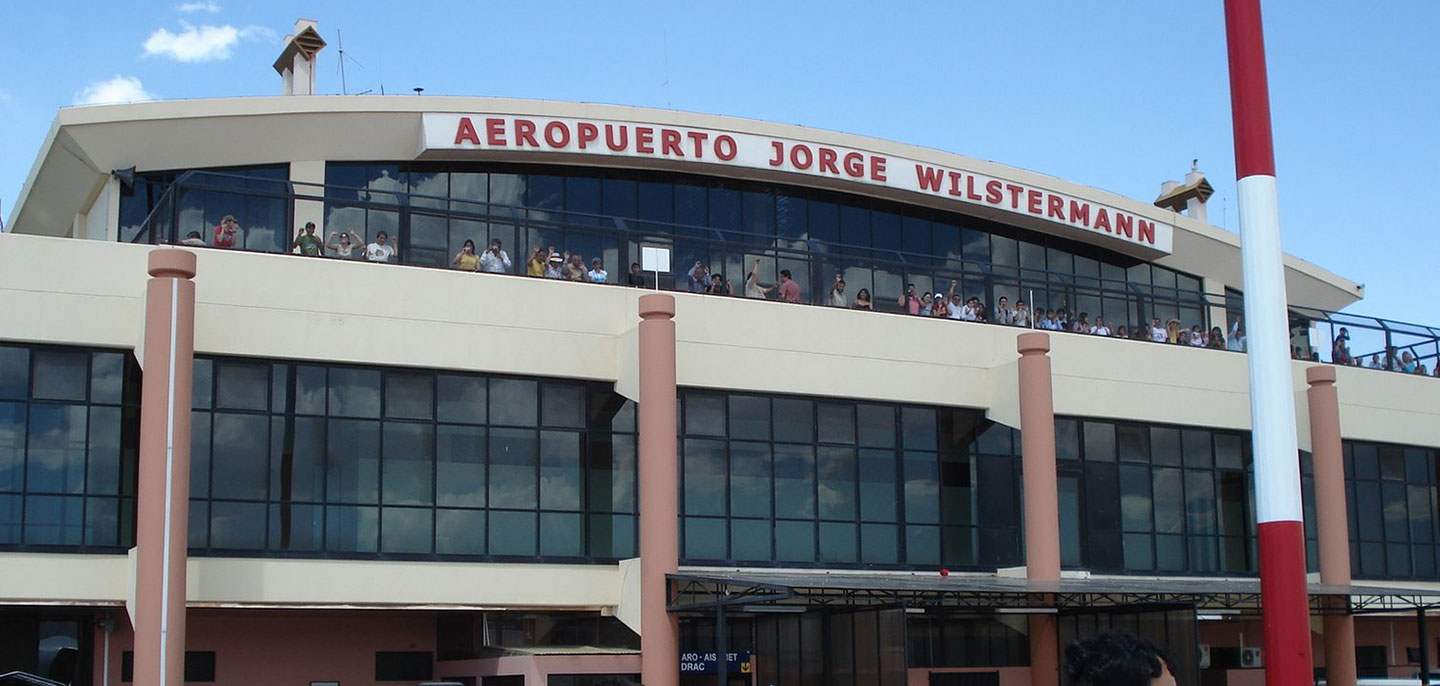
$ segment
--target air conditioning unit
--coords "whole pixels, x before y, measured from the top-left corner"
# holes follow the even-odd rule
[[[1250,669],[1263,667],[1262,649],[1258,648],[1242,648],[1240,652],[1240,667]]]
[[[1207,644],[1199,644],[1199,652],[1198,669],[1209,669],[1211,665],[1211,647]]]

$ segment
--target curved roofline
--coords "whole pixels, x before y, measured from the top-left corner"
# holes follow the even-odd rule
[[[1070,235],[1054,222],[1029,222],[1021,215],[985,213],[981,208],[939,204],[914,193],[898,193],[842,179],[825,179],[784,172],[769,173],[710,164],[614,157],[581,160],[556,152],[527,153],[526,160],[562,164],[642,168],[772,180],[867,195],[996,219],[1005,223],[1087,242],[1231,285],[1240,284],[1238,235],[1153,204],[1030,170],[914,144],[799,125],[705,113],[598,103],[464,96],[318,95],[314,96],[270,96],[161,101],[114,105],[65,107],[58,111],[52,130],[11,213],[11,228],[24,228],[31,197],[57,147],[65,148],[72,160],[86,162],[97,175],[132,164],[97,153],[90,162],[91,137],[80,132],[108,129],[135,131],[125,126],[159,122],[237,122],[251,117],[340,116],[352,118],[414,116],[405,126],[419,131],[420,115],[474,113],[615,120],[667,126],[687,127],[796,140],[889,155],[1006,180],[1114,208],[1174,228],[1174,254],[1165,256],[1111,239]],[[1287,283],[1297,304],[1338,310],[1363,297],[1363,287],[1316,265],[1286,254]],[[370,137],[354,153],[347,147],[342,154],[300,157],[327,160],[430,159],[426,151],[415,147],[415,138],[407,138],[403,151],[392,142],[381,154],[364,154],[364,150],[382,148]],[[465,159],[516,159],[516,152],[499,155],[492,151],[463,151]],[[190,166],[229,166],[256,161],[195,160]],[[394,137],[398,126],[376,128]],[[441,151],[441,157],[462,155],[462,151]],[[195,151],[192,158],[210,151]]]

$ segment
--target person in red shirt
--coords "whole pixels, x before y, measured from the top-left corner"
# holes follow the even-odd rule
[[[219,225],[214,228],[214,234],[213,243],[214,247],[225,248],[232,248],[236,247],[237,237],[240,230],[238,223],[232,215],[225,215]]]
[[[779,298],[782,302],[795,303],[800,302],[801,292],[798,283],[794,281],[789,270],[781,270],[780,274],[781,278],[781,283],[778,288],[779,292]]]

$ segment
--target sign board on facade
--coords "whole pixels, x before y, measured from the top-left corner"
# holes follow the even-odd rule
[[[716,652],[687,651],[680,654],[680,674],[716,674]],[[727,672],[731,674],[748,674],[752,672],[751,653],[746,651],[727,652]]]
[[[957,203],[1036,218],[1168,254],[1172,249],[1174,227],[1128,211],[1008,179],[913,159],[807,141],[720,130],[610,120],[490,114],[425,113],[422,120],[422,150],[492,150],[613,156],[724,165],[830,178],[924,194]]]

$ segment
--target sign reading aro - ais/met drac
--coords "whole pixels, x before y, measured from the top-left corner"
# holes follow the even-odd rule
[[[1114,207],[1081,199],[1023,183],[913,159],[807,141],[720,130],[610,120],[494,114],[425,113],[422,122],[422,146],[424,150],[492,150],[586,154],[725,165],[839,179],[903,190],[1049,221],[1168,254],[1172,251],[1173,226]]]

